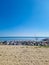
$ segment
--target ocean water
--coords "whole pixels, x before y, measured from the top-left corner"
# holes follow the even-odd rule
[[[35,38],[29,37],[0,37],[0,41],[8,41],[19,40],[35,40]]]
[[[49,38],[49,37],[0,37],[0,41],[8,41],[19,40],[39,40],[37,41],[47,38]]]

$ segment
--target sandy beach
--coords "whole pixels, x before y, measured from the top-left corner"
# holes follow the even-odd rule
[[[21,45],[17,46],[14,46],[10,45],[12,46],[6,45],[0,45],[0,65],[49,65],[49,48],[42,47],[34,46],[19,46]]]

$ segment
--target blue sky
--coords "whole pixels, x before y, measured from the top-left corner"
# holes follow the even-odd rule
[[[49,0],[0,0],[0,36],[49,36]]]

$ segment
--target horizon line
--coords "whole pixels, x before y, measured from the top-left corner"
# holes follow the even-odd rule
[[[0,38],[49,38],[49,36],[0,36]]]

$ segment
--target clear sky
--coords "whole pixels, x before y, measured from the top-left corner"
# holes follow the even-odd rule
[[[0,0],[0,36],[49,36],[49,0]]]

